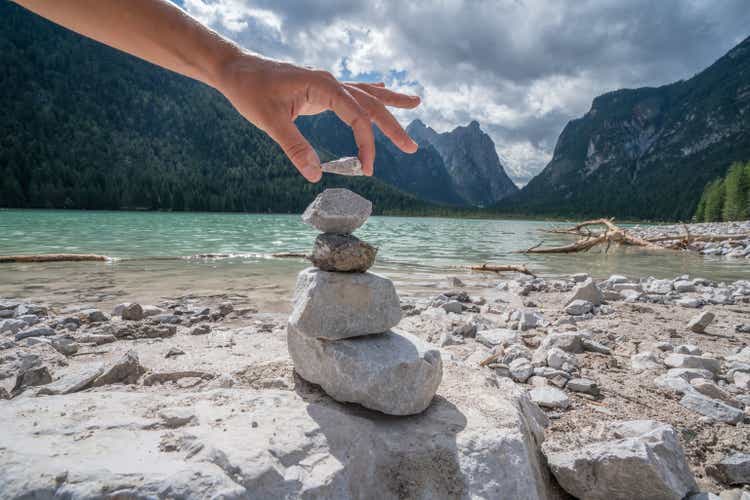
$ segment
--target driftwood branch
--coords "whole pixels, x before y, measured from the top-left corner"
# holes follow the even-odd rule
[[[309,257],[308,255],[304,253],[294,252],[280,252],[276,253],[271,253],[272,257],[277,258],[301,258],[308,259]]]
[[[665,248],[638,236],[614,224],[614,219],[601,218],[582,222],[570,228],[556,228],[546,231],[551,233],[564,234],[571,234],[585,237],[567,245],[552,247],[541,247],[539,244],[525,250],[520,251],[520,253],[568,253],[585,252],[598,245],[606,243],[606,252],[612,243],[656,249]],[[589,226],[603,226],[603,232],[592,232]]]
[[[524,265],[494,265],[485,263],[485,264],[474,266],[469,267],[472,271],[489,272],[501,273],[502,272],[517,272],[525,274],[533,277],[537,276]]]
[[[91,254],[35,254],[33,255],[14,255],[0,256],[0,263],[31,263],[52,262],[75,261],[107,261],[111,259],[106,256]]]

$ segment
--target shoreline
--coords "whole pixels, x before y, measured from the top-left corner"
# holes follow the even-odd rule
[[[440,214],[404,214],[394,210],[387,213],[374,213],[372,217],[415,218],[433,218],[467,220],[530,221],[534,222],[543,221],[573,223],[583,220],[598,218],[593,215],[518,214],[514,213],[497,213],[477,208],[478,213],[473,213],[473,209],[467,208],[472,215]],[[95,213],[142,213],[197,214],[252,215],[266,215],[277,216],[300,215],[302,213],[290,212],[251,212],[229,211],[188,211],[137,209],[98,209],[94,210],[69,208],[34,208],[0,207],[0,212],[7,211],[49,211]],[[629,225],[644,224],[658,226],[666,226],[682,224],[730,224],[734,222],[697,223],[691,221],[627,218],[614,218],[620,224]],[[448,210],[463,210],[462,208],[444,207]],[[611,217],[608,214],[600,217]],[[736,221],[740,222],[750,222],[750,221]]]
[[[578,291],[586,282],[584,274],[539,278],[509,274],[500,276],[460,275],[402,295],[403,318],[397,328],[438,347],[449,372],[437,394],[467,416],[475,412],[471,391],[481,391],[481,399],[504,397],[498,388],[463,387],[460,398],[450,373],[493,378],[511,394],[532,395],[537,388],[559,392],[566,402],[540,403],[547,420],[544,453],[583,447],[602,425],[616,421],[649,418],[673,426],[701,490],[715,493],[732,488],[706,469],[736,451],[750,450],[750,387],[742,388],[742,364],[750,360],[750,281],[718,282],[682,276],[667,280],[616,276],[597,281],[582,292]],[[261,397],[293,393],[333,408],[345,408],[295,376],[286,349],[285,328],[288,308],[270,310],[242,293],[178,293],[144,308],[149,316],[129,321],[94,303],[61,307],[0,299],[0,315],[14,317],[2,319],[0,385],[11,399],[1,405],[24,405],[25,411],[42,411],[41,405],[78,400],[90,394],[115,403],[126,396],[138,413],[141,403],[161,394],[199,400],[221,390],[248,391]],[[669,377],[676,354],[687,352],[718,367],[702,387],[710,396],[697,392],[701,405],[684,406],[683,394],[694,387],[679,376]],[[563,333],[599,346],[596,351],[572,352],[570,372],[537,364],[535,356],[548,340]],[[131,351],[138,355],[123,370],[133,377],[92,388],[85,384],[67,394],[41,395],[76,380],[84,380],[94,367],[116,365]],[[530,378],[512,373],[512,360],[528,355],[535,368]],[[707,311],[716,316],[700,334],[687,327],[692,318]],[[715,412],[717,398],[728,398],[735,407],[727,424],[725,413]],[[594,301],[574,311],[565,304],[576,294]],[[18,423],[11,424],[22,444],[29,439]],[[72,439],[64,448],[74,456],[82,446]],[[19,380],[29,369],[41,378],[35,382]],[[571,379],[589,381],[574,390],[566,387]],[[91,432],[85,440],[97,444],[99,433]],[[379,418],[374,412],[356,410],[366,418]],[[305,438],[298,437],[294,445],[305,446]],[[175,459],[157,451],[160,460]],[[65,424],[74,414],[57,420]]]

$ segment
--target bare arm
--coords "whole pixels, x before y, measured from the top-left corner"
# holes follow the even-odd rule
[[[376,123],[395,144],[407,153],[418,149],[385,106],[412,108],[419,104],[419,98],[390,91],[379,84],[341,83],[328,73],[271,60],[249,53],[205,26],[171,3],[165,0],[15,0],[19,4],[50,20],[86,36],[168,69],[208,84],[223,93],[244,117],[269,134],[282,148],[292,162],[308,180],[315,182],[321,178],[320,160],[293,123],[298,115],[317,114],[330,108],[353,129],[364,171],[372,176],[375,151],[371,122]]]

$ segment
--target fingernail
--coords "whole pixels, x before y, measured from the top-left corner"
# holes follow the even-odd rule
[[[320,166],[314,165],[308,165],[302,169],[302,173],[305,178],[309,181],[315,183],[319,181],[322,177],[322,170]]]

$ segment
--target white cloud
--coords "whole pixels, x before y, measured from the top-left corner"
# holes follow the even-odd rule
[[[249,49],[266,55],[326,69],[341,77],[385,79],[391,86],[422,95],[424,104],[417,110],[395,113],[403,122],[418,117],[440,132],[476,119],[491,136],[510,174],[520,179],[539,171],[550,158],[556,139],[566,122],[586,112],[594,96],[616,88],[661,84],[688,77],[706,66],[748,34],[750,13],[745,0],[728,0],[718,3],[708,0],[630,0],[582,0],[574,3],[552,0],[463,0],[399,2],[388,0],[184,0],[185,10]]]

